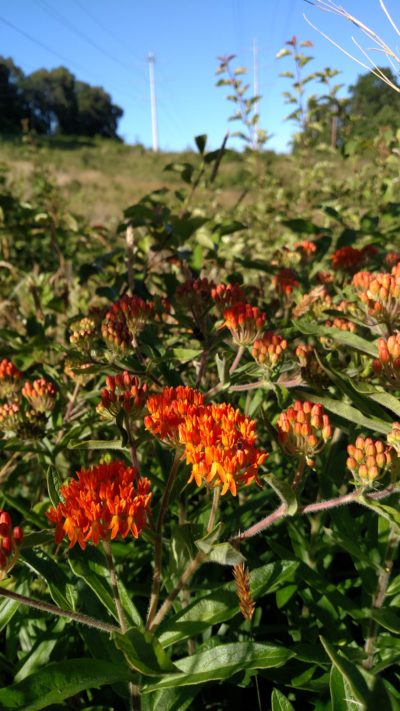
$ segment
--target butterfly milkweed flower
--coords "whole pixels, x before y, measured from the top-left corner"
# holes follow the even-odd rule
[[[332,254],[331,259],[333,269],[349,272],[354,272],[362,265],[365,260],[365,256],[362,250],[357,249],[350,246],[345,246],[338,249]]]
[[[215,303],[222,313],[227,307],[240,302],[245,302],[246,295],[242,287],[238,283],[233,284],[227,283],[229,284],[218,283],[211,291],[211,296]]]
[[[248,485],[255,481],[259,483],[258,470],[268,456],[266,452],[260,451],[256,446],[255,422],[230,405],[224,403],[207,405],[185,418],[179,428],[179,439],[185,446],[184,457],[191,468],[190,482],[195,481],[198,486],[203,483],[212,488],[220,485],[222,496],[229,490],[235,497],[237,493],[237,486],[241,484]]]
[[[254,307],[246,303],[240,302],[234,304],[226,309],[223,314],[224,321],[223,325],[230,330],[234,343],[240,346],[248,346],[253,344],[256,339],[260,337],[266,320],[266,314],[259,311],[258,307]]]
[[[285,338],[271,331],[267,331],[262,334],[261,338],[255,340],[252,351],[252,355],[258,364],[264,367],[269,372],[282,363],[288,344]]]
[[[14,366],[12,362],[6,359],[2,359],[0,362],[0,398],[5,399],[16,394],[17,386],[23,374]]]
[[[396,388],[400,386],[400,332],[397,332],[396,334],[389,336],[387,340],[383,338],[379,338],[377,343],[378,347],[378,358],[373,361],[373,368],[375,373],[380,376],[385,381]]]
[[[348,456],[346,463],[347,468],[350,470],[356,482],[366,486],[373,486],[375,481],[382,477],[394,460],[392,449],[379,440],[374,440],[369,437],[365,438],[358,436],[354,444],[349,444],[347,448]]]
[[[56,543],[60,543],[66,535],[69,540],[71,549],[77,542],[83,550],[89,541],[96,545],[102,540],[108,541],[120,536],[124,539],[131,533],[136,539],[146,523],[151,499],[150,482],[147,478],[138,478],[138,470],[119,460],[115,460],[110,463],[97,465],[77,472],[77,478],[71,480],[69,484],[61,486],[60,493],[62,500],[58,505],[47,512],[47,518],[56,525],[55,537]]]
[[[32,382],[31,383],[27,381],[22,389],[22,394],[28,401],[34,409],[36,411],[42,413],[53,411],[55,405],[57,392],[54,385],[50,381],[46,381],[43,377]]]
[[[106,314],[103,322],[101,328],[102,337],[110,348],[118,352],[124,352],[129,349],[138,334],[148,322],[153,315],[154,306],[153,302],[147,302],[137,296],[130,296],[125,293],[116,303],[112,304]]]
[[[276,425],[278,433],[278,438],[284,452],[289,456],[293,457],[304,456],[308,465],[313,466],[313,457],[322,450],[326,443],[332,436],[332,427],[322,405],[313,403],[306,401],[296,401],[293,406],[280,413]]]
[[[141,383],[138,377],[125,371],[114,376],[106,376],[106,386],[101,391],[101,402],[96,409],[101,416],[106,416],[107,414],[113,418],[118,416],[121,411],[133,418],[137,418],[141,414],[147,394],[147,383]]]
[[[359,289],[359,298],[368,314],[378,323],[384,323],[391,329],[400,325],[400,276],[397,277],[392,274],[381,273],[371,274],[369,282],[363,290]],[[355,284],[353,278],[353,286],[359,287]]]
[[[194,412],[196,409],[204,404],[204,396],[197,390],[184,386],[179,386],[175,388],[171,387],[165,387],[162,392],[150,396],[147,400],[146,407],[149,414],[144,417],[144,422],[145,426],[153,435],[157,437],[167,445],[173,447],[180,447],[179,432],[179,426],[187,416]]]

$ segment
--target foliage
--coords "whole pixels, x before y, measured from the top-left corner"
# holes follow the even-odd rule
[[[0,132],[19,132],[23,121],[28,124],[30,129],[42,134],[49,135],[56,133],[68,135],[93,136],[97,135],[114,139],[117,135],[117,124],[122,115],[122,109],[112,103],[111,97],[101,87],[93,87],[84,82],[77,81],[74,75],[63,66],[50,70],[41,69],[24,76],[22,71],[14,65],[11,59],[0,58],[0,79],[2,90],[1,100],[5,108],[1,115]]]
[[[206,136],[196,137],[198,153],[167,164],[170,187],[149,192],[125,209],[117,230],[90,226],[84,217],[71,214],[64,196],[44,171],[37,168],[29,201],[4,179],[1,186],[0,440],[0,566],[5,574],[0,586],[0,706],[5,709],[73,708],[84,709],[168,709],[233,708],[244,702],[255,708],[371,709],[378,700],[383,709],[398,709],[399,603],[398,542],[399,538],[400,344],[399,213],[395,190],[398,162],[396,136],[379,136],[368,163],[354,152],[345,159],[322,151],[306,164],[295,155],[284,160],[291,173],[283,182],[258,150],[256,179],[248,183],[249,196],[228,207],[219,197],[226,148],[208,152]]]

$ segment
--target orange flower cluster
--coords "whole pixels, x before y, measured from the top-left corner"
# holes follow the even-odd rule
[[[281,336],[271,331],[265,331],[261,338],[255,340],[253,346],[252,355],[257,362],[269,370],[276,368],[282,361],[288,345],[287,341]]]
[[[19,405],[15,402],[10,403],[5,403],[0,406],[0,431],[14,431],[17,427],[19,423],[20,419],[20,410]]]
[[[354,289],[358,294],[362,293],[368,289],[371,282],[375,276],[373,273],[366,271],[362,271],[356,273],[353,277],[351,283]]]
[[[369,315],[373,317],[378,322],[384,322],[391,328],[395,327],[400,321],[400,279],[392,275],[383,273],[378,273],[373,275],[366,290],[359,293],[360,300],[364,305]]]
[[[260,312],[258,308],[242,302],[239,302],[225,309],[223,315],[224,321],[223,326],[227,327],[230,331],[233,339],[236,344],[240,346],[252,345],[256,339],[260,337],[266,318],[266,314]]]
[[[294,244],[294,249],[300,253],[302,257],[305,261],[311,261],[312,258],[317,249],[315,243],[309,240],[302,240]]]
[[[362,264],[364,262],[365,256],[362,250],[357,249],[350,246],[344,246],[335,251],[331,258],[333,269],[351,272],[356,271]]]
[[[400,261],[394,265],[391,271],[391,274],[396,278],[400,279]]]
[[[56,543],[60,543],[66,535],[69,540],[71,549],[77,542],[83,550],[89,540],[96,546],[101,540],[110,541],[120,536],[124,539],[131,533],[136,539],[146,523],[151,499],[150,483],[147,478],[138,478],[138,471],[117,459],[108,464],[102,464],[77,472],[77,479],[73,479],[69,484],[61,487],[60,493],[63,501],[46,513],[49,520],[56,525],[55,537]]]
[[[6,359],[0,360],[0,398],[4,399],[14,395],[16,391],[16,388],[23,374],[14,366],[12,362]]]
[[[71,330],[70,343],[82,352],[86,353],[93,347],[93,342],[97,335],[97,329],[95,320],[88,317],[86,317],[71,326]]]
[[[204,404],[204,397],[200,392],[189,387],[179,386],[175,388],[167,387],[160,393],[149,396],[146,403],[147,410],[149,414],[144,418],[145,427],[153,434],[170,446],[174,447],[179,446],[179,426],[184,421],[185,417],[189,415],[202,405]]]
[[[187,462],[192,468],[189,482],[194,480],[199,487],[204,481],[209,487],[222,486],[222,496],[229,490],[235,497],[238,484],[250,485],[254,480],[258,483],[258,469],[266,459],[267,453],[259,451],[256,446],[255,422],[228,404],[211,404],[200,408],[191,415],[186,416],[179,428],[179,439],[185,446],[184,456]]]
[[[239,284],[226,284],[220,283],[211,289],[211,295],[216,304],[222,311],[229,306],[231,306],[240,302],[245,302],[246,296],[245,292]]]
[[[101,415],[105,412],[116,418],[122,409],[127,414],[134,414],[138,416],[143,408],[148,388],[147,384],[141,384],[139,378],[125,371],[114,376],[106,376],[106,387],[101,390],[101,402],[97,409]]]
[[[335,318],[332,320],[328,320],[325,322],[325,326],[330,327],[336,328],[340,330],[349,332],[354,333],[356,332],[356,328],[355,324],[351,321],[345,319],[339,318]]]
[[[7,574],[16,561],[23,538],[23,532],[20,526],[12,527],[12,520],[10,514],[0,508],[0,576],[3,577]]]
[[[347,448],[348,456],[346,463],[356,481],[364,485],[372,486],[377,479],[381,478],[387,469],[393,463],[393,451],[382,442],[378,440],[374,440],[370,437],[364,438],[360,436],[356,440],[354,444],[349,444]]]
[[[299,284],[296,273],[291,269],[282,267],[278,270],[277,274],[273,276],[272,282],[274,287],[279,294],[283,295],[288,296],[292,293],[293,289],[297,288]]]
[[[43,413],[52,411],[54,409],[56,398],[56,390],[53,384],[43,378],[39,378],[31,383],[27,381],[21,391],[23,395],[37,412]]]
[[[286,454],[293,457],[305,456],[307,464],[313,466],[313,457],[322,450],[326,443],[332,437],[332,427],[322,405],[313,403],[306,401],[296,401],[294,405],[281,413],[276,424],[279,441]]]
[[[390,336],[387,340],[383,338],[378,339],[378,358],[373,361],[373,368],[376,374],[382,377],[394,386],[400,386],[400,331],[394,335]]]
[[[153,313],[153,302],[145,302],[141,297],[125,295],[111,306],[106,315],[101,327],[102,337],[111,348],[123,352],[129,349],[133,341],[149,320]]]

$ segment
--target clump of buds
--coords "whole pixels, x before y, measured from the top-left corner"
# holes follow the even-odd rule
[[[27,381],[22,389],[22,394],[28,401],[34,409],[36,411],[40,413],[50,412],[54,409],[56,398],[56,390],[53,384],[43,378],[40,378],[31,383]]]
[[[106,376],[106,387],[101,390],[101,402],[96,409],[101,416],[107,413],[112,417],[117,417],[122,409],[126,415],[138,417],[141,413],[144,406],[148,388],[147,384],[141,384],[139,378],[125,371],[115,376]]]
[[[294,244],[294,249],[300,253],[302,261],[306,262],[310,262],[313,258],[313,256],[317,249],[315,243],[309,240],[302,240]]]
[[[6,359],[0,360],[0,399],[6,399],[15,395],[19,382],[23,374],[14,366],[12,362]]]
[[[355,324],[351,321],[345,319],[339,318],[335,318],[332,320],[328,320],[325,322],[325,326],[330,327],[336,328],[343,331],[354,333],[356,332],[356,328]]]
[[[329,385],[331,381],[325,371],[321,366],[317,358],[315,349],[311,345],[303,344],[299,344],[295,350],[295,355],[298,360],[300,367],[301,375],[304,380],[318,388]]]
[[[71,330],[70,343],[80,351],[86,353],[90,351],[97,336],[97,328],[95,320],[91,318],[86,317],[71,326]]]
[[[67,377],[71,379],[75,382],[81,384],[79,385],[84,385],[88,383],[92,376],[91,372],[85,374],[85,371],[91,368],[91,364],[82,362],[81,361],[69,358],[66,358],[64,362],[64,372]]]
[[[230,331],[234,342],[240,346],[246,346],[251,345],[261,336],[261,332],[264,326],[266,318],[266,314],[259,311],[258,307],[254,307],[246,303],[241,302],[231,306],[225,310],[223,315],[224,321],[223,326],[227,327]]]
[[[288,456],[295,457],[303,456],[309,466],[314,466],[313,457],[322,450],[326,443],[332,436],[332,427],[322,405],[309,402],[296,401],[293,406],[284,411],[280,414],[276,424],[278,432],[278,438],[283,450]]]
[[[350,246],[344,246],[335,251],[331,258],[332,265],[333,269],[349,272],[355,272],[362,264],[364,262],[365,256],[362,250],[357,249]]]
[[[400,261],[398,261],[393,267],[391,271],[391,273],[395,278],[400,279]]]
[[[278,270],[277,274],[273,277],[272,281],[273,285],[277,292],[281,295],[288,296],[292,293],[293,289],[297,288],[299,284],[296,273],[291,269],[282,267]]]
[[[359,294],[364,292],[368,289],[371,282],[375,277],[375,275],[368,271],[360,271],[354,275],[351,283],[355,291]]]
[[[396,451],[398,457],[400,457],[400,422],[394,422],[392,426],[392,430],[388,433],[387,437],[387,441],[390,446]]]
[[[5,577],[16,562],[19,554],[19,549],[23,539],[23,532],[20,526],[13,527],[11,517],[9,513],[1,509],[0,510],[0,579]]]
[[[394,460],[392,449],[379,440],[374,440],[369,437],[365,438],[358,436],[354,444],[349,444],[347,448],[348,456],[346,463],[347,467],[351,472],[356,482],[366,486],[373,486],[375,481],[383,476],[386,470],[390,467]]]
[[[202,320],[212,304],[212,299],[211,295],[214,284],[206,278],[201,278],[196,280],[192,279],[187,280],[176,289],[176,300],[177,304],[191,312],[197,325],[201,325]]]
[[[2,405],[0,405],[0,431],[8,432],[11,431],[15,431],[18,427],[20,420],[20,410],[19,405],[15,402],[10,403],[5,403]]]
[[[378,339],[378,358],[373,361],[373,366],[374,372],[395,387],[400,387],[400,332],[397,332],[395,335],[389,336],[387,340],[383,338]]]
[[[228,307],[238,303],[244,303],[246,298],[245,292],[239,284],[225,284],[221,283],[212,288],[211,293],[212,298],[222,313]]]
[[[124,315],[127,326],[133,337],[135,338],[153,316],[154,304],[150,301],[146,302],[141,298],[137,296],[130,296],[126,294],[111,308],[120,309]]]
[[[107,313],[101,327],[101,333],[104,340],[111,350],[115,351],[118,353],[124,353],[131,347],[132,339],[123,314],[111,309]]]
[[[378,323],[384,323],[391,329],[400,324],[400,279],[390,274],[378,273],[370,281],[366,290],[360,292],[359,297],[366,309],[368,314]]]
[[[288,344],[285,338],[271,331],[265,331],[261,338],[255,340],[253,344],[252,355],[258,364],[262,365],[268,372],[275,369],[282,363]]]

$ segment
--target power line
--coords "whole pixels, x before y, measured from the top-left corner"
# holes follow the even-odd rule
[[[132,69],[127,65],[101,46],[95,42],[72,23],[64,15],[54,8],[50,6],[43,0],[35,0],[42,8],[45,12],[49,13],[60,23],[70,29],[74,33],[89,44],[99,52],[116,63],[132,76]]]
[[[143,61],[138,59],[138,58],[132,51],[131,47],[124,41],[119,37],[118,37],[95,16],[78,0],[73,0],[76,5],[99,27],[117,43],[123,45],[128,52],[134,57],[137,66],[143,66]]]

